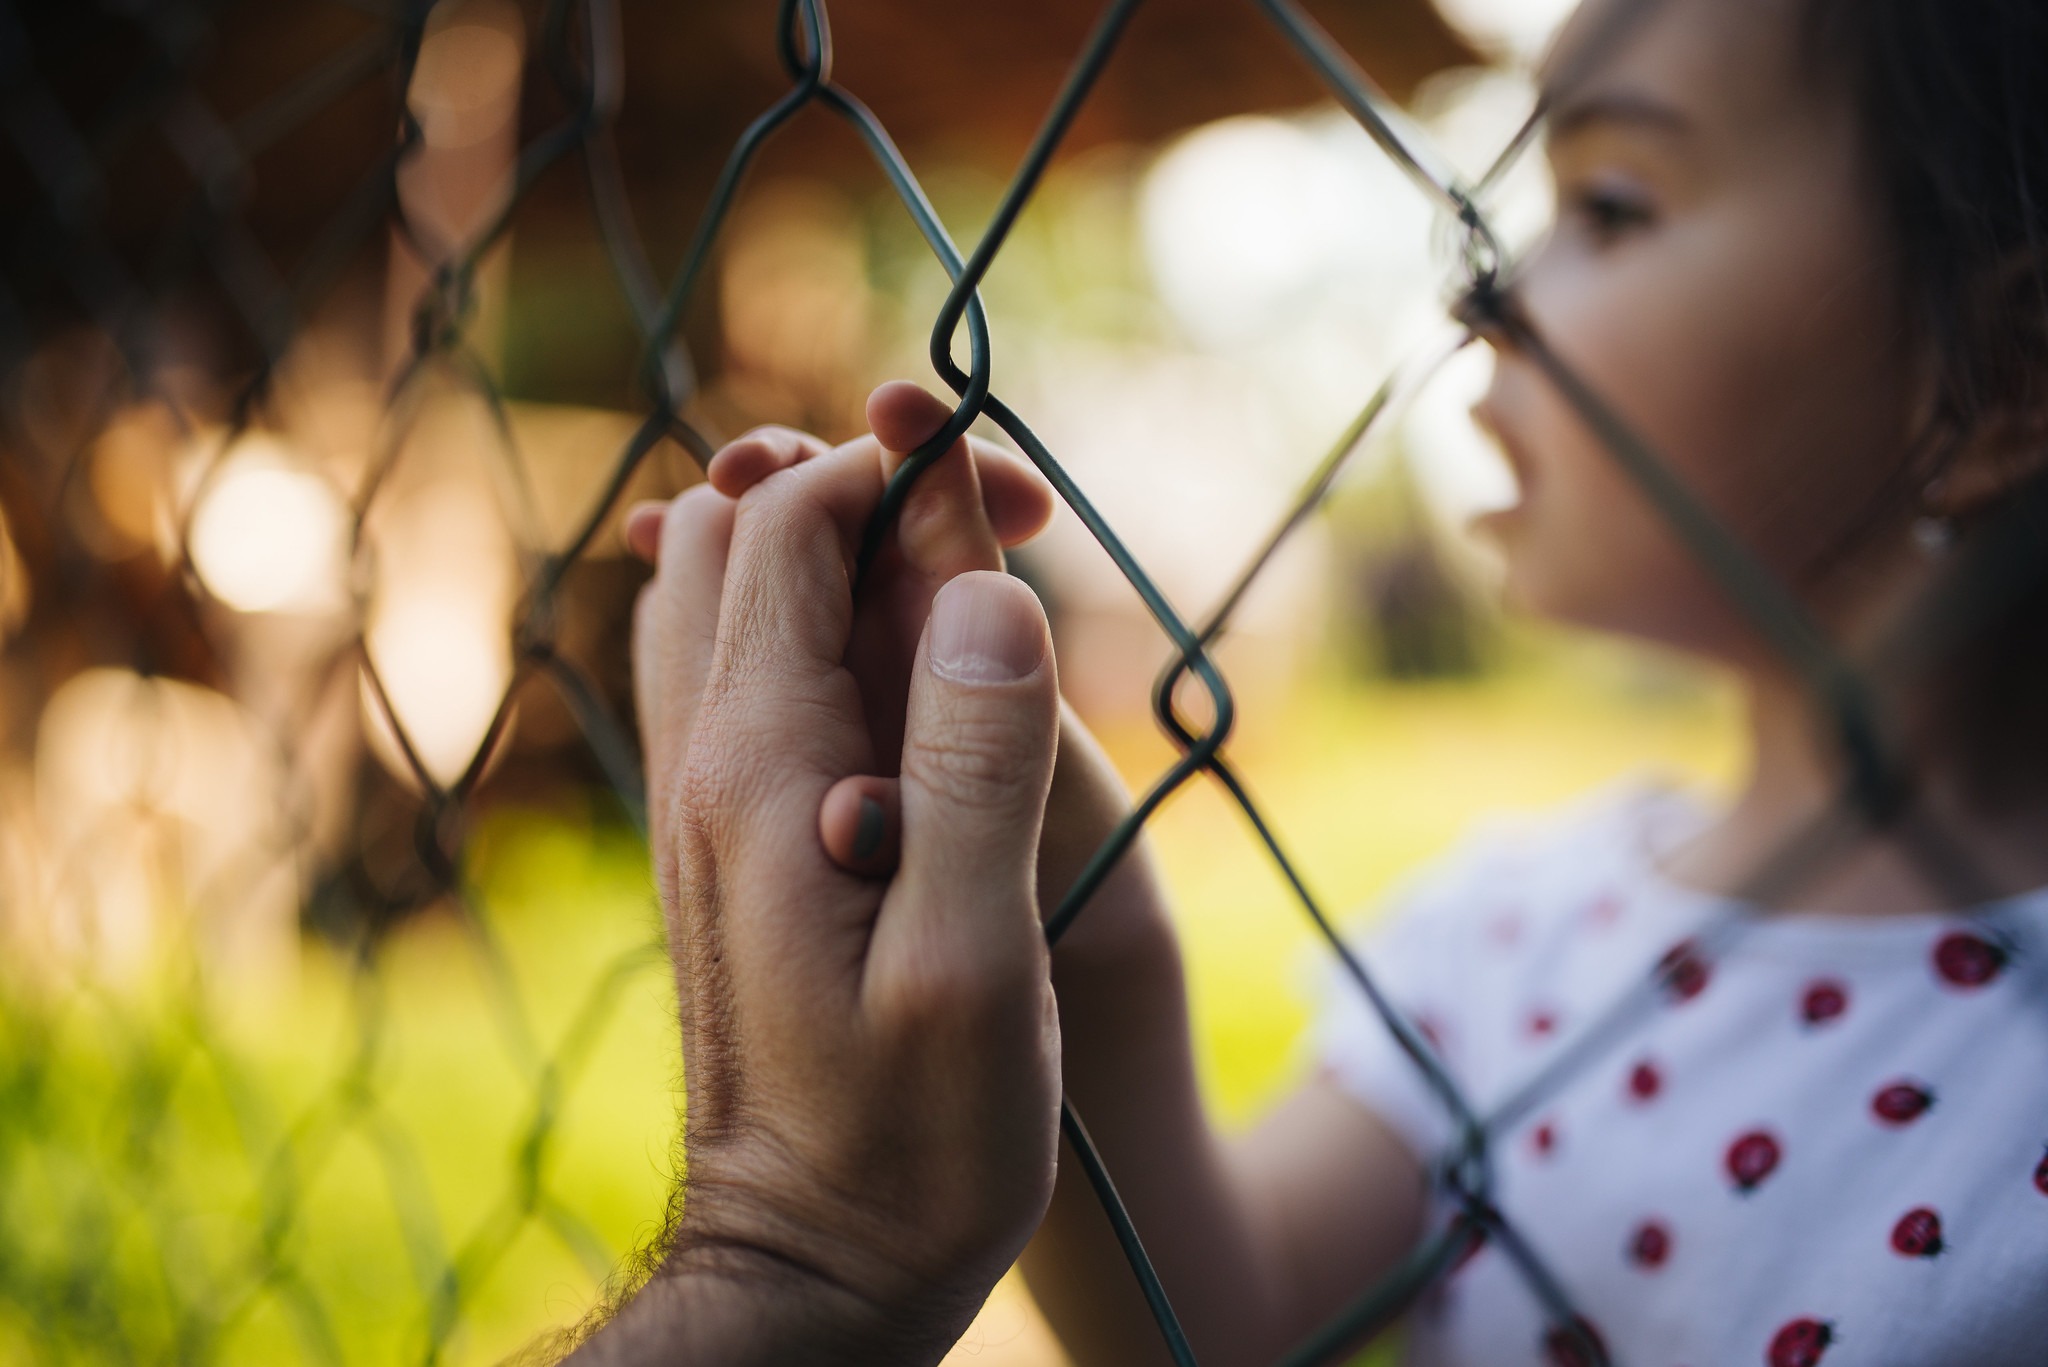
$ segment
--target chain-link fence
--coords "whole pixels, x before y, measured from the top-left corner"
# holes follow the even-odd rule
[[[0,624],[34,645],[38,669],[11,675],[9,711],[43,723],[82,655],[50,641],[116,633],[140,674],[102,680],[102,708],[80,707],[81,780],[49,767],[5,796],[26,821],[56,783],[97,783],[79,818],[36,850],[8,848],[11,960],[0,1115],[0,1297],[19,1337],[55,1359],[206,1361],[256,1316],[275,1316],[281,1351],[338,1363],[357,1350],[329,1292],[309,1194],[352,1143],[395,1211],[419,1322],[402,1351],[431,1361],[443,1352],[498,1260],[538,1229],[601,1282],[613,1274],[612,1246],[550,1184],[565,1109],[629,984],[659,988],[659,945],[627,934],[590,968],[578,998],[536,1011],[477,877],[470,811],[480,784],[521,782],[512,732],[546,727],[637,824],[643,805],[633,736],[618,714],[625,572],[588,564],[594,541],[630,491],[671,492],[715,445],[691,415],[696,379],[681,330],[751,164],[788,121],[812,109],[852,129],[953,284],[930,333],[930,365],[959,398],[956,414],[896,475],[862,553],[866,560],[926,465],[981,418],[1007,432],[1101,544],[1177,653],[1153,698],[1181,758],[1151,785],[1048,922],[1056,941],[1170,794],[1205,774],[1227,789],[1319,932],[1453,1119],[1457,1138],[1433,1169],[1452,1216],[1288,1361],[1323,1362],[1382,1329],[1482,1240],[1502,1251],[1547,1310],[1560,1361],[1606,1362],[1555,1272],[1491,1201],[1494,1141],[1631,1032],[1663,992],[1744,930],[1737,911],[1673,956],[1490,1111],[1477,1111],[1341,938],[1227,759],[1234,697],[1210,650],[1277,549],[1304,524],[1388,408],[1398,374],[1367,402],[1227,594],[1201,619],[1184,618],[996,384],[999,348],[977,292],[1139,9],[1138,0],[1108,4],[973,250],[958,248],[887,131],[855,94],[835,83],[825,0],[784,0],[772,21],[789,86],[734,146],[668,283],[650,265],[613,143],[624,33],[616,0],[554,0],[532,34],[478,20],[436,103],[419,98],[433,4],[347,7],[319,53],[232,120],[210,108],[194,75],[218,20],[213,5],[162,0],[65,20],[0,9],[8,145],[31,200],[14,217],[0,319],[9,397],[0,501],[8,521]],[[1801,678],[1837,749],[1839,804],[1755,869],[1748,902],[1767,903],[1799,888],[1862,831],[1888,827],[1963,904],[1981,887],[1949,838],[1916,815],[1880,688],[1926,673],[2040,580],[2042,553],[2022,511],[1974,539],[1903,636],[1863,660],[1849,659],[1551,348],[1516,305],[1513,265],[1488,223],[1489,198],[1540,128],[1540,110],[1482,178],[1468,184],[1293,0],[1247,0],[1440,213],[1459,243],[1456,318],[1532,356],[1719,585]],[[473,332],[497,253],[537,183],[574,173],[643,346],[637,377],[646,415],[627,431],[576,433],[579,504],[533,456]],[[179,1003],[140,1009],[76,963],[123,953],[136,894],[107,879],[138,840],[169,865],[192,918],[247,904],[240,926],[314,930],[345,946],[352,971],[331,989],[343,1043],[330,1076],[298,1079],[290,1114],[268,1114],[226,1023]],[[506,1121],[514,1155],[458,1224],[435,1202],[431,1162],[389,1104],[383,928],[428,903],[455,907],[462,957],[482,967],[477,1046],[516,1076],[526,1104]],[[496,674],[398,677],[381,631],[446,632],[449,618],[386,611],[394,576],[440,574],[439,562],[378,522],[390,492],[421,473],[448,421],[468,422],[521,576],[486,593],[517,622]],[[372,436],[336,525],[296,473],[250,455],[295,401],[288,359],[358,255],[390,237],[407,300],[390,384],[337,421]],[[310,124],[337,117],[396,131],[287,263],[273,258],[241,212],[261,162]],[[315,590],[241,573],[198,511],[231,480],[282,536],[333,536],[346,570],[324,634],[264,636],[231,613]],[[168,546],[161,574],[114,575],[73,529],[71,505],[126,472],[167,482],[177,525],[125,525],[118,496],[101,497],[92,535]],[[256,363],[228,388],[194,399],[204,359],[178,347],[178,306],[196,290],[230,315]],[[168,831],[164,815],[227,801],[172,761],[179,745],[208,747],[207,769],[247,765],[258,793],[217,848]],[[1062,1119],[1177,1361],[1194,1359],[1082,1123],[1069,1106]],[[269,724],[239,741],[191,697],[154,676],[232,682]],[[515,128],[523,79],[560,117],[491,167],[475,149]],[[384,768],[326,735],[362,693]],[[115,93],[82,121],[60,80],[88,58]],[[216,1098],[206,1158],[180,1153],[194,1086]],[[435,720],[433,698],[483,688],[490,702],[469,730]],[[123,465],[139,424],[190,456],[183,465]],[[138,265],[131,180],[182,209],[149,222]],[[474,508],[430,517],[429,535],[463,555]],[[1204,725],[1176,702],[1189,680],[1208,698]],[[195,1231],[206,1196],[234,1213]]]

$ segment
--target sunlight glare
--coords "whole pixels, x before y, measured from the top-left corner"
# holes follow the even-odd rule
[[[191,553],[200,577],[214,597],[242,612],[312,612],[337,610],[345,601],[347,515],[333,487],[317,476],[295,467],[283,445],[271,437],[243,437],[207,489],[191,523]]]

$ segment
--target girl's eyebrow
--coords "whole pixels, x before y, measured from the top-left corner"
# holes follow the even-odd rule
[[[1548,120],[1548,136],[1553,141],[1568,137],[1591,126],[1614,124],[1681,136],[1691,134],[1694,125],[1679,109],[1650,95],[1631,91],[1615,91],[1571,97],[1554,106]]]

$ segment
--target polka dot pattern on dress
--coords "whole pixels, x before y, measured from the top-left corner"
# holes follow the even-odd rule
[[[1978,934],[1959,931],[1942,936],[1933,948],[1933,962],[1938,977],[1949,986],[1966,990],[1980,988],[1994,980],[2009,960],[2010,955],[2003,947]]]
[[[1827,1349],[1834,1340],[1833,1326],[1827,1322],[1811,1318],[1800,1318],[1783,1325],[1772,1338],[1766,1357],[1767,1367],[1818,1367]]]
[[[1747,1132],[1732,1142],[1725,1156],[1725,1168],[1740,1192],[1747,1193],[1756,1189],[1777,1169],[1782,1159],[1782,1147],[1777,1138],[1768,1131],[1759,1129]]]
[[[1514,1098],[1521,1119],[1500,1141],[1502,1217],[1571,1287],[1553,1322],[1510,1256],[1480,1256],[1410,1342],[1415,1360],[1467,1367],[1514,1362],[1552,1367],[1596,1360],[1557,1327],[1585,1314],[1616,1362],[1654,1367],[1850,1367],[1851,1360],[2047,1367],[2048,1296],[2033,1305],[2011,1288],[2048,1283],[2048,1037],[2041,1027],[2031,959],[2048,954],[2048,890],[1972,912],[1883,917],[1789,912],[1732,924],[1727,903],[1663,879],[1652,862],[1663,839],[1636,840],[1626,862],[1570,841],[1533,857],[1517,833],[1513,856],[1473,860],[1469,877],[1432,886],[1380,976],[1440,1011],[1457,1050],[1452,1070],[1484,1107]],[[1434,1153],[1444,1152],[1442,1109],[1394,1048],[1363,1048],[1370,1015],[1359,1010],[1353,1086]],[[1623,1007],[1642,1007],[1570,1070],[1556,1067],[1560,1046],[1596,1032]],[[1521,923],[1511,947],[1493,941],[1490,924],[1511,912]]]
[[[1839,1019],[1848,1010],[1849,996],[1847,985],[1836,979],[1817,979],[1808,984],[1802,998],[1800,1012],[1802,1020],[1809,1026],[1817,1026]]]
[[[1627,1255],[1632,1265],[1645,1270],[1655,1270],[1662,1267],[1668,1259],[1671,1251],[1672,1240],[1669,1228],[1659,1220],[1651,1219],[1638,1224],[1629,1241]]]
[[[1696,941],[1688,939],[1673,946],[1659,962],[1658,970],[1668,996],[1675,1002],[1688,1002],[1699,996],[1708,984],[1711,973]]]
[[[1935,1096],[1931,1089],[1920,1083],[1909,1080],[1900,1080],[1880,1088],[1874,1095],[1871,1102],[1871,1110],[1878,1120],[1894,1127],[1903,1127],[1918,1119],[1934,1106]]]
[[[1930,1207],[1917,1207],[1903,1214],[1893,1228],[1890,1239],[1891,1248],[1902,1256],[1913,1258],[1935,1258],[1944,1250],[1941,1218],[1938,1213]]]

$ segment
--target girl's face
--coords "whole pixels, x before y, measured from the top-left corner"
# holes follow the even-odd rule
[[[1867,185],[1848,95],[1819,87],[1799,56],[1796,0],[1665,0],[1604,36],[1620,0],[1589,0],[1562,40],[1547,143],[1560,204],[1554,229],[1513,278],[1523,311],[1554,352],[1667,463],[1698,499],[1829,627],[1851,631],[1915,564],[1908,531],[1916,477],[1913,433],[1925,404],[1875,193]],[[1493,384],[1476,414],[1499,438],[1521,482],[1520,503],[1481,522],[1506,552],[1510,600],[1545,615],[1658,640],[1740,664],[1760,661],[1761,643],[1531,357],[1500,341]]]

